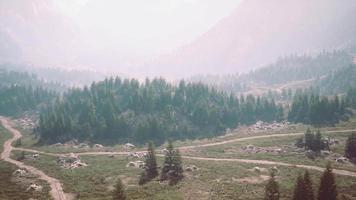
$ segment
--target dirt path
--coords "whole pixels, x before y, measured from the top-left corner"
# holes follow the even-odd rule
[[[287,163],[264,160],[237,159],[221,158],[195,157],[193,156],[184,156],[183,154],[182,158],[193,160],[211,161],[218,162],[236,162],[252,164],[261,165],[270,165],[277,166],[292,167],[301,168],[318,171],[324,172],[325,168],[316,166],[308,165],[299,165]],[[179,147],[180,150],[192,149],[194,148],[215,146],[220,145],[242,141],[267,138],[278,137],[299,136],[304,135],[304,132],[297,132],[299,133],[276,134],[239,138],[223,141],[210,143]],[[131,152],[84,152],[80,153],[74,153],[80,155],[127,155]],[[18,150],[25,151],[42,154],[53,156],[65,156],[71,153],[49,153],[30,149],[22,148],[12,148]],[[356,177],[356,172],[346,171],[348,170],[333,169],[334,173],[338,175],[348,176],[352,177]],[[352,132],[356,131],[356,129],[350,129],[346,130],[325,131],[325,133],[343,133]],[[9,127],[16,132],[21,136],[21,135],[18,131],[13,129]],[[165,156],[161,154],[157,154],[157,156]],[[144,150],[139,152],[145,152]]]
[[[205,147],[216,146],[231,143],[250,140],[257,139],[259,139],[275,137],[280,137],[297,136],[301,136],[305,134],[304,132],[298,132],[300,133],[295,133],[279,134],[263,135],[259,136],[255,136],[239,138],[217,142],[210,143],[204,144],[200,144],[196,145],[179,147],[180,150],[190,149],[202,147]],[[342,130],[328,131],[323,132],[325,133],[336,133],[355,132],[356,130],[356,129],[350,129],[348,130]]]
[[[322,172],[326,169],[321,167],[316,166],[306,165],[297,165],[288,163],[278,162],[263,160],[257,160],[243,159],[215,158],[198,157],[186,156],[182,156],[182,158],[194,160],[210,161],[223,162],[236,162],[252,164],[261,165],[269,165],[280,166],[291,167],[302,168],[310,170],[314,170]],[[353,177],[356,177],[356,172],[346,171],[348,170],[332,169],[335,174]]]
[[[31,166],[25,165],[24,163],[14,160],[10,158],[11,151],[13,150],[12,143],[18,139],[22,137],[21,133],[17,130],[11,127],[11,126],[8,119],[0,116],[0,120],[3,125],[6,129],[12,133],[13,137],[5,142],[4,145],[4,150],[1,154],[1,159],[2,159],[7,162],[11,163],[21,168],[25,169],[29,172],[37,176],[48,183],[51,189],[50,193],[54,200],[65,200],[67,199],[62,187],[60,181],[54,178],[48,176],[43,172]]]

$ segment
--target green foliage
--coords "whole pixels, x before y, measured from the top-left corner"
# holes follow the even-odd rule
[[[178,87],[168,83],[163,79],[146,80],[142,85],[135,79],[127,79],[123,80],[117,77],[93,84],[88,88],[70,90],[48,107],[41,113],[39,125],[37,130],[41,137],[41,141],[49,143],[61,142],[72,139],[95,141],[103,143],[122,143],[127,142],[143,144],[150,140],[157,144],[162,144],[168,139],[190,139],[206,137],[212,137],[223,134],[227,128],[233,128],[240,124],[250,124],[259,120],[266,121],[272,121],[282,119],[282,108],[275,103],[264,98],[249,96],[238,99],[233,95],[220,92],[205,85],[180,82]]]
[[[301,94],[296,94],[292,103],[291,108],[288,114],[288,120],[292,122],[310,124],[318,126],[325,125],[332,125],[337,123],[341,120],[348,120],[348,115],[346,100],[343,98],[340,100],[338,96],[333,97],[335,98],[329,99],[326,97],[321,97],[318,95],[306,93],[299,93]]]
[[[331,167],[330,163],[329,163],[321,178],[320,183],[318,196],[318,200],[336,200],[337,198],[337,188],[334,175],[332,171],[332,167]]]
[[[282,58],[281,58],[274,63],[246,74],[240,74],[221,76],[215,75],[193,77],[192,81],[197,82],[201,82],[215,87],[221,90],[226,91],[239,93],[249,90],[252,84],[258,84],[268,86],[278,84],[284,84],[289,82],[316,79],[316,85],[324,92],[336,92],[343,91],[356,81],[354,70],[351,76],[350,73],[350,69],[346,69],[353,63],[353,59],[351,55],[345,51],[334,51],[330,52],[322,52],[315,56],[299,55],[292,55]],[[285,91],[278,95],[278,99],[286,100],[292,97],[289,91]],[[326,80],[318,78],[323,76],[327,76]]]
[[[294,191],[293,200],[305,200],[305,186],[304,181],[302,175],[299,175],[297,179],[297,180]]]
[[[342,68],[337,69],[333,69],[327,76],[317,81],[314,85],[320,89],[321,94],[327,95],[334,94],[346,93],[348,89],[348,88],[353,87],[356,85],[356,65],[350,63],[350,64]]]
[[[310,175],[308,171],[305,171],[304,178],[304,183],[305,199],[303,200],[314,200],[315,198],[313,187],[313,185]]]
[[[167,150],[165,156],[164,162],[162,167],[161,178],[162,181],[168,180],[170,185],[174,185],[178,183],[184,177],[183,173],[182,162],[180,154],[178,149],[174,149],[173,145],[171,141],[170,140],[166,149]]]
[[[32,110],[36,109],[39,105],[43,103],[47,103],[53,99],[56,95],[55,93],[46,89],[40,88],[34,88],[30,86],[23,86],[13,85],[9,87],[0,87],[0,114],[7,115],[15,115],[25,111]]]
[[[318,129],[316,133],[312,133],[310,129],[308,128],[306,132],[304,137],[305,139],[305,149],[310,150],[317,152],[319,152],[322,150],[329,149],[328,144],[324,144],[320,130],[319,131]]]
[[[313,189],[312,184],[309,173],[306,171],[304,175],[304,178],[301,174],[298,176],[294,191],[293,200],[314,200],[314,193]]]
[[[125,188],[121,180],[122,179],[118,179],[113,192],[113,200],[126,200],[126,197]]]
[[[355,85],[356,85],[355,83],[354,87],[350,87],[348,91],[347,90],[346,98],[347,104],[353,108],[356,108],[356,89]],[[356,78],[355,79],[356,81]]]
[[[356,159],[356,133],[352,133],[348,138],[346,142],[345,151],[345,156],[350,159]]]
[[[273,172],[272,171],[271,176],[265,188],[265,195],[264,199],[267,200],[279,200],[280,196],[279,185],[275,178],[275,173]]]
[[[140,185],[144,184],[149,181],[158,176],[158,170],[155,152],[154,144],[151,142],[149,142],[148,147],[145,163],[145,166],[144,170],[145,170],[141,175],[139,182]]]

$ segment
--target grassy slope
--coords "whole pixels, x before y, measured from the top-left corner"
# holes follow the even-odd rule
[[[22,180],[14,178],[12,174],[17,168],[13,165],[6,162],[0,160],[0,199],[13,200],[25,199],[34,198],[40,200],[45,200],[50,199],[49,194],[49,188],[45,182],[37,180],[34,178],[30,178],[26,180],[26,183],[34,182],[44,186],[44,190],[40,193],[26,192],[28,185],[24,185],[24,183]],[[11,134],[0,125],[0,149],[2,153],[3,147],[3,143],[12,136]]]

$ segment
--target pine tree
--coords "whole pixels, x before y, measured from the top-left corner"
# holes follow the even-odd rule
[[[352,133],[348,138],[346,143],[345,152],[345,156],[350,159],[356,159],[356,133]]]
[[[275,173],[273,172],[272,171],[271,176],[265,188],[265,195],[264,199],[267,200],[279,200],[280,196],[279,187],[278,183],[276,181],[275,177]]]
[[[313,150],[317,152],[320,152],[322,149],[322,138],[320,130],[318,129],[313,142]]]
[[[178,182],[183,178],[183,173],[182,162],[180,154],[178,149],[174,149],[173,145],[171,141],[169,141],[166,149],[167,151],[165,157],[164,163],[162,168],[161,177],[161,181],[168,180],[170,185],[176,184]]]
[[[313,148],[314,139],[314,135],[309,128],[308,128],[305,134],[305,149],[307,149],[312,150]]]
[[[330,166],[330,162],[327,166],[326,170],[324,172],[323,176],[321,177],[319,191],[318,196],[318,200],[336,200],[337,198],[337,191],[334,174],[333,175],[331,164]]]
[[[308,171],[305,171],[304,178],[303,182],[304,180],[305,192],[305,200],[314,200],[315,198],[313,187],[312,181],[311,180],[310,175]]]
[[[126,200],[126,198],[125,189],[123,184],[121,180],[122,179],[118,179],[113,192],[113,200]]]
[[[306,200],[305,185],[304,179],[303,178],[301,174],[300,174],[297,179],[297,180],[294,191],[293,200]]]
[[[148,147],[145,164],[145,170],[141,175],[139,183],[141,185],[149,181],[158,176],[157,164],[154,145],[152,142],[149,142]]]

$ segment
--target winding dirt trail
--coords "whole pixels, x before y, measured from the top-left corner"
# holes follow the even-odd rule
[[[9,153],[13,150],[18,150],[47,155],[54,156],[65,156],[71,153],[49,153],[35,150],[31,149],[21,148],[15,148],[11,146],[12,142],[21,137],[21,133],[10,126],[7,119],[0,117],[0,119],[6,128],[13,133],[14,137],[10,140],[6,142],[4,146],[6,150],[2,155],[9,160],[13,163],[21,167],[28,169],[34,169],[35,173],[41,174],[40,177],[42,176],[44,180],[50,183],[52,190],[52,196],[57,200],[64,200],[65,196],[59,181],[50,177],[49,177],[42,172],[29,166],[27,166],[20,162],[9,159]],[[186,159],[195,160],[205,161],[220,162],[235,162],[252,164],[261,165],[268,165],[289,167],[300,168],[311,170],[319,171],[321,172],[325,170],[325,168],[316,166],[308,165],[299,165],[281,162],[270,161],[266,160],[260,160],[225,158],[216,158],[202,157],[186,156],[182,155],[182,158]],[[194,148],[215,146],[220,145],[242,141],[267,138],[278,137],[299,136],[304,134],[302,131],[297,133],[275,134],[249,137],[239,138],[228,140],[210,143],[187,146],[179,147],[180,150],[192,149]],[[131,152],[124,151],[122,152],[90,152],[74,153],[80,155],[127,155]],[[353,177],[356,177],[356,172],[338,169],[334,169],[333,172],[338,175]],[[327,133],[343,133],[352,132],[356,131],[356,129],[347,129],[349,130],[344,130],[324,131]],[[157,154],[157,156],[164,156],[163,154]],[[145,152],[144,150],[139,152]]]
[[[14,148],[12,147],[12,143],[18,139],[22,137],[21,133],[17,130],[11,127],[10,123],[8,119],[4,117],[0,117],[0,120],[2,124],[6,129],[12,133],[13,137],[5,142],[4,145],[4,150],[1,154],[1,159],[2,159],[7,162],[11,163],[21,168],[25,169],[29,172],[37,176],[48,183],[51,189],[50,193],[54,200],[67,200],[66,196],[64,192],[61,184],[60,181],[54,178],[50,177],[43,172],[31,166],[25,165],[24,163],[11,159],[10,156],[11,152]]]

